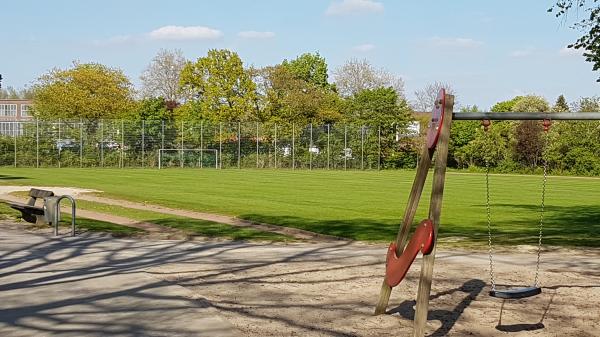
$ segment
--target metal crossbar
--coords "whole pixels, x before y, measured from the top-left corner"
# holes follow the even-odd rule
[[[600,120],[600,112],[577,112],[555,113],[545,113],[523,112],[472,112],[466,113],[457,112],[453,113],[453,120]]]

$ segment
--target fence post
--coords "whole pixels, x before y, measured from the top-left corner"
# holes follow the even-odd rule
[[[124,121],[125,120],[121,119],[121,142],[120,161],[120,168],[123,168],[124,166]]]
[[[19,126],[20,125],[16,122],[14,122],[13,134],[14,140],[14,166],[16,169],[17,165],[17,126]]]
[[[58,122],[58,140],[56,146],[57,144],[57,149],[58,157],[57,155],[58,163],[58,168],[61,168],[61,151],[62,147],[61,138],[61,120],[59,117]]]
[[[345,123],[344,128],[344,170],[348,169],[347,168],[347,153],[348,155],[347,146],[347,126]]]
[[[200,168],[203,168],[203,148],[204,150],[203,141],[203,120],[201,120],[200,135]]]
[[[295,123],[292,123],[292,167],[294,171],[295,169]]]
[[[145,159],[145,120],[142,120],[142,126],[141,139],[142,143],[141,150],[142,153],[141,166],[143,168],[146,166],[144,165]]]
[[[101,152],[101,167],[104,167],[104,145],[103,147],[104,141],[104,120],[102,119],[100,120],[101,126],[100,148]]]
[[[310,137],[309,154],[309,170],[312,170],[312,157],[313,139],[313,126],[311,122],[310,125]]]
[[[161,122],[161,150],[164,150],[164,142],[165,126],[165,122],[163,119]]]
[[[274,168],[277,169],[277,125],[275,122],[275,126],[274,143]]]
[[[222,122],[219,122],[219,169],[222,169],[222,132]]]
[[[184,122],[182,119],[181,124],[181,129],[180,133],[181,137],[180,146],[180,167],[183,168],[184,166],[184,157],[183,153],[184,145]]]
[[[36,168],[39,168],[39,121],[36,117]]]
[[[237,159],[238,169],[241,169],[241,122],[238,122],[238,136],[237,134],[238,142],[238,154]]]
[[[80,119],[80,157],[80,168],[84,167],[83,166],[83,122],[81,118]]]
[[[365,125],[361,126],[361,170],[364,170],[364,126]]]
[[[256,167],[258,170],[259,166],[259,122],[256,122]]]
[[[330,124],[327,124],[327,168],[329,171],[330,167]]]
[[[378,170],[381,170],[381,126],[378,126]]]

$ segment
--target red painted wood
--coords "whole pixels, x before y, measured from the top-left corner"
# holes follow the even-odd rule
[[[420,250],[425,255],[431,253],[434,245],[433,223],[429,218],[421,222],[417,227],[411,239],[399,258],[396,254],[396,243],[392,242],[388,249],[386,264],[386,283],[391,287],[398,285],[404,278],[407,272],[414,261]]]
[[[439,136],[441,132],[442,127],[445,113],[445,89],[442,88],[438,94],[432,112],[432,117],[427,136],[427,143],[429,149],[433,149],[437,144]]]

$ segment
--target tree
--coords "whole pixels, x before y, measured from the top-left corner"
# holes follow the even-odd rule
[[[352,123],[360,125],[398,125],[405,127],[410,117],[411,110],[407,103],[404,99],[399,99],[395,90],[390,88],[363,89],[347,100],[345,111],[347,120]]]
[[[328,69],[326,61],[319,53],[312,54],[310,53],[306,53],[301,55],[292,61],[284,60],[281,65],[284,68],[288,71],[295,77],[322,88],[329,89],[334,89],[328,81]]]
[[[435,82],[425,86],[424,88],[415,91],[415,95],[416,99],[413,103],[413,107],[415,111],[424,112],[428,112],[433,110],[434,103],[437,98],[439,92],[442,88],[446,90],[446,94],[450,94],[454,95],[455,91],[449,84],[441,82]],[[458,105],[456,98],[455,100],[455,105]]]
[[[566,20],[567,13],[574,8],[589,13],[589,17],[576,22],[572,28],[580,30],[583,34],[575,43],[568,45],[568,48],[581,49],[584,51],[583,55],[587,61],[593,63],[593,71],[600,70],[600,0],[558,0],[555,5],[548,10],[548,12],[554,12],[556,17],[561,17]],[[600,82],[600,78],[598,78],[597,82]]]
[[[570,109],[564,96],[565,95],[560,95],[557,99],[555,104],[552,108],[552,111],[555,112],[568,112]]]
[[[509,112],[513,111],[513,108],[515,105],[523,96],[517,96],[512,99],[496,103],[491,109],[491,112]]]
[[[542,127],[538,121],[522,121],[517,126],[515,130],[516,136],[516,151],[517,159],[526,164],[535,167],[541,157],[544,147],[544,143],[541,137]],[[546,112],[550,111],[549,105],[543,97],[531,95],[521,97],[512,108],[513,112]]]
[[[236,52],[225,50],[219,50],[213,49],[208,52],[207,56],[198,58],[195,63],[188,62],[181,72],[180,83],[181,90],[192,92],[195,99],[185,104],[197,107],[195,111],[196,117],[201,119],[205,118],[217,121],[241,121],[253,118],[256,112],[256,95],[255,91],[256,87],[250,76],[250,72],[244,69],[242,61]]]
[[[120,69],[115,69],[96,63],[74,63],[70,69],[54,69],[39,78],[33,88],[34,96],[33,95],[35,113],[41,118],[55,119],[60,118],[82,118],[92,120],[103,118],[118,118],[131,109],[133,105],[132,85],[129,80]]]
[[[350,97],[364,90],[385,87],[392,87],[396,92],[398,97],[401,98],[404,96],[404,83],[401,78],[383,69],[376,69],[365,59],[359,60],[355,59],[351,59],[334,71],[334,79],[338,93],[344,97]]]
[[[140,77],[142,84],[142,93],[145,98],[156,97],[161,97],[168,101],[177,102],[181,103],[187,96],[179,89],[180,74],[186,63],[186,60],[181,50],[177,49],[171,51],[161,48],[152,61],[144,71]]]
[[[18,90],[11,86],[8,86],[8,87],[0,89],[0,99],[32,99],[33,97],[33,93],[31,89],[27,88],[23,88]]]
[[[262,103],[258,105],[262,107],[260,114],[264,120],[303,124],[312,123],[331,123],[340,119],[340,103],[338,95],[326,88],[298,77],[287,67],[284,64],[263,68],[258,87]]]
[[[599,96],[596,96],[592,97],[583,97],[573,104],[574,108],[573,110],[581,112],[596,112],[600,111],[600,98]]]

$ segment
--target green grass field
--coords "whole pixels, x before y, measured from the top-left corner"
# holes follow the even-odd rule
[[[250,220],[305,229],[316,232],[369,241],[390,241],[395,237],[414,176],[414,171],[356,171],[212,170],[174,169],[169,170],[115,169],[51,169],[3,168],[0,177],[0,185],[72,186],[102,190],[106,196],[146,202],[172,207],[231,215]],[[551,245],[576,246],[600,246],[600,179],[569,177],[550,177],[548,184],[546,210],[545,243]],[[494,227],[497,242],[504,245],[535,244],[538,229],[541,176],[494,175],[491,179]],[[470,245],[487,244],[487,229],[485,220],[484,175],[448,172],[440,236],[443,241],[458,241]],[[426,217],[429,191],[427,187],[415,221]]]

